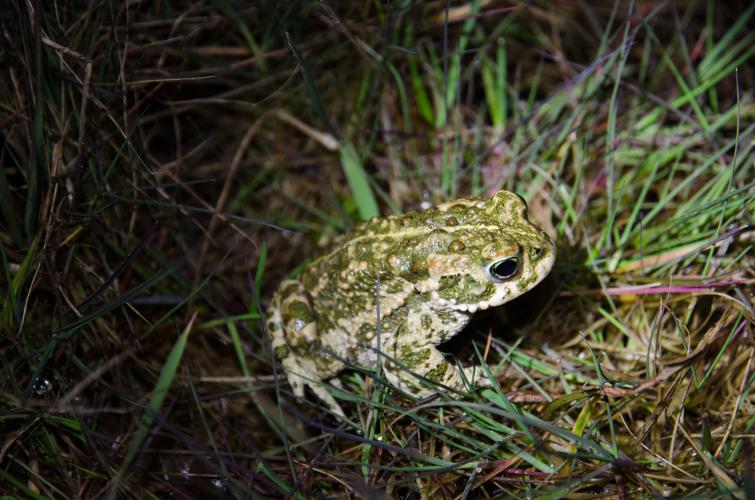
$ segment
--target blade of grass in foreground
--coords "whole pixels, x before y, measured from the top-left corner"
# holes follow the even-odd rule
[[[356,151],[352,145],[344,145],[340,151],[340,156],[342,167],[346,175],[350,189],[361,218],[366,220],[374,216],[380,215],[377,203],[369,184],[368,176],[363,167]]]
[[[115,497],[116,493],[130,466],[137,455],[144,440],[147,436],[167,394],[180,362],[191,330],[197,314],[195,312],[166,359],[149,402],[145,413],[135,434],[129,449],[121,467],[116,476],[107,498],[111,499]]]
[[[0,469],[0,479],[4,480],[7,485],[12,485],[25,494],[30,498],[37,499],[42,499],[47,498],[37,493],[32,489],[27,486],[23,481],[16,478],[9,473],[4,471],[5,470]],[[15,498],[10,496],[9,496],[3,498]]]
[[[248,367],[238,330],[234,322],[230,321],[226,325],[243,375],[248,378],[251,377],[251,372]],[[276,436],[283,441],[283,433],[273,417],[266,411],[264,406],[261,404],[251,383],[246,383],[245,387],[253,403],[262,416],[264,417],[267,423]]]

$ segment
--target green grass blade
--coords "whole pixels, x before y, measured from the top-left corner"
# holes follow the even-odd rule
[[[16,292],[12,285],[13,281],[11,274],[10,265],[8,261],[5,249],[5,245],[0,240],[0,256],[2,268],[2,273],[5,279],[7,286],[6,294],[0,307],[0,325],[3,331],[9,331],[14,327],[12,326],[20,323],[19,309]]]
[[[420,116],[429,124],[433,125],[436,121],[435,114],[423,81],[423,77],[421,76],[417,67],[417,57],[413,57],[409,59],[409,75],[415,103]]]
[[[255,40],[249,27],[246,22],[229,1],[225,0],[211,0],[226,16],[234,21],[242,35],[249,49],[255,57],[255,62],[261,73],[267,73],[267,64],[263,53],[259,46]]]
[[[34,499],[43,500],[49,498],[39,494],[28,486],[24,481],[17,479],[9,473],[2,469],[0,469],[0,478],[8,485],[12,485],[30,498]],[[0,497],[3,500],[10,500],[18,498],[16,496],[6,496]]]
[[[340,151],[340,156],[341,164],[346,176],[353,197],[360,216],[362,220],[367,220],[372,217],[379,215],[379,209],[374,195],[369,182],[369,178],[354,147],[350,145],[344,145]]]
[[[168,268],[156,274],[146,281],[136,286],[120,295],[114,300],[102,306],[90,314],[68,324],[54,331],[53,334],[63,337],[67,337],[74,332],[92,321],[122,306],[155,284],[159,282],[168,275],[174,272],[174,268]]]
[[[697,71],[700,81],[704,81],[714,73],[718,72],[722,64],[726,64],[728,58],[732,57],[737,51],[732,49],[732,44],[734,44],[737,36],[746,26],[749,19],[755,12],[755,3],[751,3],[747,10],[741,13],[721,38],[706,54],[697,67]],[[750,31],[739,41],[747,43],[748,39],[752,38],[753,32]],[[712,37],[713,29],[707,34]]]
[[[400,101],[401,106],[401,110],[403,130],[406,134],[412,130],[410,116],[410,111],[407,94],[403,80],[397,68],[392,63],[387,63],[387,67],[389,71],[394,78]]]
[[[322,122],[326,127],[334,136],[338,136],[329,118],[321,99],[310,70],[306,62],[301,54],[296,48],[288,32],[285,32],[285,37],[289,48],[296,59],[303,76],[306,90],[314,107],[316,113]]]
[[[6,172],[8,164],[13,164],[18,168],[19,162],[13,152],[10,145],[3,141],[2,149],[0,149],[0,165],[4,166],[0,170],[0,217],[0,221],[3,221],[9,232],[12,239],[16,244],[21,245],[23,240],[23,235],[19,217],[11,195],[11,190]]]
[[[36,231],[39,222],[41,206],[49,175],[47,168],[48,149],[44,131],[45,121],[45,104],[48,99],[46,95],[45,53],[42,49],[42,38],[39,23],[35,22],[33,28],[35,32],[33,37],[35,55],[34,59],[36,78],[34,91],[36,95],[35,103],[31,108],[32,135],[31,160],[27,174],[27,193],[24,221],[27,237],[31,238]]]
[[[178,368],[197,314],[194,313],[166,359],[151,396],[144,415],[132,440],[128,451],[109,492],[108,498],[114,498],[115,494],[129,469],[140,450],[141,446],[151,429],[155,418],[159,412]]]
[[[493,64],[488,57],[482,59],[481,76],[489,114],[493,126],[499,130],[503,128],[502,102],[503,98],[500,94],[498,88],[498,82],[494,74]]]

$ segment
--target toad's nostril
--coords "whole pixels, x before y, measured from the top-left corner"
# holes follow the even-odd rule
[[[537,247],[533,248],[533,253],[536,258],[542,255],[543,251],[544,250],[540,247]]]

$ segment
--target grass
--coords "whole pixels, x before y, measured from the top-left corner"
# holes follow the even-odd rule
[[[203,496],[466,498],[484,497],[683,496],[742,498],[753,497],[753,251],[755,7],[746,2],[465,2],[208,2],[140,4],[93,0],[82,3],[55,2],[43,10],[21,1],[2,7],[0,125],[0,491],[10,497]],[[301,271],[322,245],[366,217],[414,210],[453,197],[511,189],[528,199],[531,218],[556,239],[560,254],[552,275],[532,293],[477,319],[448,348],[456,362],[482,364],[493,385],[451,398],[442,388],[424,401],[401,395],[367,366],[347,369],[330,389],[348,415],[336,419],[310,394],[298,401],[275,362],[261,317],[278,282]]]

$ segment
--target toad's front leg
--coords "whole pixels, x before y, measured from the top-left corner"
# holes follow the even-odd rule
[[[388,356],[383,362],[383,367],[386,377],[391,384],[416,397],[424,397],[434,394],[433,384],[461,391],[465,390],[469,384],[478,386],[489,385],[490,381],[481,367],[475,366],[461,369],[455,364],[446,360],[444,354],[437,349],[437,345],[452,337],[468,323],[470,316],[464,312],[419,305],[410,309],[405,322],[401,323],[388,341],[384,353]],[[421,381],[422,378],[428,379],[431,383]]]

